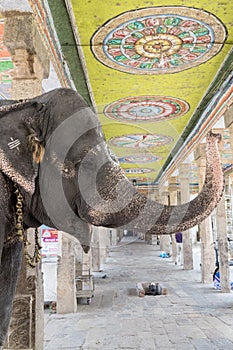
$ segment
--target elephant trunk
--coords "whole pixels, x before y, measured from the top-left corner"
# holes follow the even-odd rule
[[[197,197],[188,203],[176,206],[169,206],[150,200],[145,196],[137,192],[118,166],[110,164],[105,164],[105,172],[108,180],[106,186],[106,176],[105,181],[101,178],[96,181],[100,184],[97,189],[98,195],[92,202],[87,205],[87,209],[85,215],[86,220],[96,226],[112,227],[113,228],[119,227],[131,229],[135,229],[141,232],[148,232],[152,234],[169,234],[186,230],[195,226],[205,219],[213,210],[222,197],[224,185],[224,181],[221,163],[217,145],[220,135],[209,132],[207,136],[207,151],[206,174],[205,182],[201,191]]]

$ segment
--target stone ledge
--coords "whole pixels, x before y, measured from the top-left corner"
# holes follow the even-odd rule
[[[32,13],[32,10],[30,6],[26,0],[17,1],[1,0],[0,1],[0,17],[10,17],[18,15],[22,15],[26,13]]]

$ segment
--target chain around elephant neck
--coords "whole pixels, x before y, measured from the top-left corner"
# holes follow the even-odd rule
[[[20,192],[17,185],[15,183],[14,185],[16,188],[15,193],[17,197],[16,210],[16,227],[18,239],[19,241],[23,242],[24,246],[24,255],[27,263],[30,267],[35,268],[36,264],[41,260],[41,256],[40,251],[42,247],[40,246],[39,241],[38,234],[38,230],[39,229],[35,228],[35,246],[34,253],[33,255],[29,254],[28,250],[28,246],[31,244],[28,240],[24,231],[23,224],[23,197]]]

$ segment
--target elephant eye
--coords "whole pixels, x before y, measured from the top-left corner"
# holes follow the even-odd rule
[[[76,171],[75,173],[75,168],[73,164],[74,163],[68,162],[70,163],[66,163],[63,165],[62,172],[63,177],[67,178],[71,178],[75,177]]]

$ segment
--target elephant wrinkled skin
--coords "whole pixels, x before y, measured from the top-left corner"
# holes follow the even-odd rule
[[[153,234],[168,234],[189,229],[204,220],[212,211],[222,196],[223,186],[223,177],[217,144],[218,137],[210,132],[207,136],[207,162],[206,181],[200,194],[191,202],[178,206],[167,206],[150,200],[145,196],[137,192],[125,175],[114,156],[107,147],[98,119],[86,102],[73,90],[60,88],[24,102],[10,101],[0,101],[0,119],[1,123],[0,138],[0,248],[0,347],[4,342],[12,311],[12,303],[20,267],[23,247],[14,234],[16,222],[16,197],[13,184],[17,184],[23,197],[23,220],[24,228],[37,227],[43,224],[72,234],[79,240],[84,250],[88,251],[91,238],[91,224],[95,226],[132,228]]]

